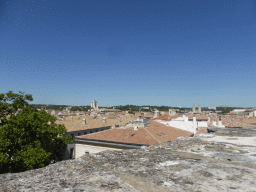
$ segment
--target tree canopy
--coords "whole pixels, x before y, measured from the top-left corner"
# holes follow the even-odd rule
[[[10,90],[7,94],[0,94],[0,118],[2,118],[2,122],[0,125],[0,173],[17,172],[43,167],[53,162],[53,163],[58,161],[63,160],[63,153],[68,143],[74,142],[72,137],[66,137],[66,129],[64,125],[55,125],[56,117],[50,115],[44,110],[38,111],[30,107],[26,100],[33,101],[32,95],[25,95],[21,91],[20,94],[15,94]],[[12,103],[8,103],[8,101],[12,101]],[[9,114],[10,118],[6,118]]]

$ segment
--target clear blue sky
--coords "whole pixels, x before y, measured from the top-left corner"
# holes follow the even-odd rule
[[[256,105],[256,1],[250,0],[125,0],[6,0],[0,0],[0,92],[5,93],[11,90],[15,92],[22,91],[26,94],[32,94],[34,99],[33,104],[50,104],[89,105],[92,100],[97,100],[100,106],[107,106],[132,104],[139,105],[161,105],[191,107],[195,100],[196,106],[200,100],[202,106],[210,106],[225,105],[246,107]]]

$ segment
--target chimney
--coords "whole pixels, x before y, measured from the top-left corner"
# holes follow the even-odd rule
[[[193,123],[194,135],[196,132],[197,128],[197,124],[196,117],[193,117]]]
[[[86,125],[86,119],[82,119],[82,124],[85,125]]]
[[[134,126],[134,131],[137,131],[138,130],[138,126]]]

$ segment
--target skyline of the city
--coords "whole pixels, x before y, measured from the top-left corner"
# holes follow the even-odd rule
[[[160,106],[175,108],[191,108],[192,110],[193,106],[178,106],[162,105],[139,105],[127,104],[125,105],[112,105],[114,106],[106,105],[99,105],[99,108],[112,107],[125,106],[129,105],[134,106],[153,106],[162,107]],[[217,107],[226,107],[237,108],[235,107],[240,108],[256,108],[256,107],[250,106],[243,107],[237,106],[223,105],[219,105],[217,106],[201,106],[201,108],[214,109]],[[91,106],[87,104],[88,105],[76,105],[60,104],[39,104],[41,103],[34,104],[36,103],[32,104],[33,105],[40,105],[49,106],[54,105],[59,106],[63,105],[64,106],[71,106],[69,107],[76,106]],[[194,106],[197,108],[198,108],[198,105]]]
[[[60,0],[48,1],[6,1],[1,3],[0,14],[0,93],[6,93],[10,90],[16,92],[21,91],[32,95],[34,100],[31,104],[81,105],[89,105],[92,100],[97,100],[101,106],[110,106],[131,104],[136,105],[164,105],[171,106],[192,107],[194,101],[197,106],[199,101],[203,106],[212,107],[223,105],[239,107],[256,107],[256,89],[254,85],[256,80],[255,55],[256,49],[255,44],[256,16],[255,1],[224,0],[168,1],[170,0],[156,1],[135,0],[125,1],[109,0],[111,1],[96,0],[92,2],[79,0],[75,1]]]

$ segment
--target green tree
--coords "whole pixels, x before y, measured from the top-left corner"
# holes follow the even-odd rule
[[[24,93],[20,92],[22,94],[15,94],[10,91],[5,94],[0,94],[0,116],[3,120],[0,127],[0,173],[15,172],[19,172],[43,167],[53,162],[63,160],[63,153],[68,144],[75,141],[70,137],[66,137],[66,128],[62,125],[55,125],[56,117],[49,115],[45,110],[39,111],[30,107],[28,103],[25,100],[33,101],[32,95],[24,95]],[[12,115],[8,120],[6,115]],[[18,109],[22,110],[17,113]],[[7,103],[11,101],[13,103]],[[16,115],[12,114],[16,112]]]
[[[225,107],[223,111],[222,110],[222,114],[230,113],[230,110]]]

